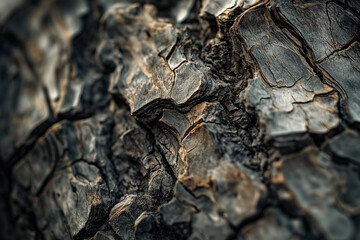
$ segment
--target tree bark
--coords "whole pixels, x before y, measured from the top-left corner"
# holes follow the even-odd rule
[[[138,1],[116,0],[47,1],[4,0],[0,5],[0,108],[0,180],[0,233],[1,239],[228,239],[324,239],[335,240],[360,239],[360,21],[360,4],[358,0],[142,0]]]

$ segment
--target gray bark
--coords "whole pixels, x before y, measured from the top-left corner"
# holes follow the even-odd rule
[[[170,0],[152,1],[100,0],[92,1],[4,0],[0,5],[0,165],[0,239],[193,239],[326,239],[333,240],[360,239],[360,45],[360,4],[358,0]]]

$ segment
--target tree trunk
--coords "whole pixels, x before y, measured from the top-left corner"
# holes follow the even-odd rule
[[[170,239],[264,239],[268,240],[303,239],[360,240],[360,4],[358,0],[142,0],[137,2],[122,0],[53,0],[3,0],[0,4],[0,108],[0,180],[0,239]]]

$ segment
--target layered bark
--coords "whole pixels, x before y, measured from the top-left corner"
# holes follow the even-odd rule
[[[128,1],[124,0],[70,1],[27,1],[17,0],[0,5],[1,118],[0,131],[1,178],[0,225],[2,239],[293,239],[360,239],[360,149],[359,123],[360,119],[360,45],[359,41],[360,19],[360,5],[357,0],[293,0],[234,0]]]

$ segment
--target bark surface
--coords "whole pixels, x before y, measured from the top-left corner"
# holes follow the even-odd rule
[[[356,0],[144,0],[137,1],[117,0],[76,1],[68,0],[3,0],[0,4],[0,195],[0,239],[89,239],[93,240],[144,239],[211,239],[266,240],[299,239],[360,240],[360,2]]]

